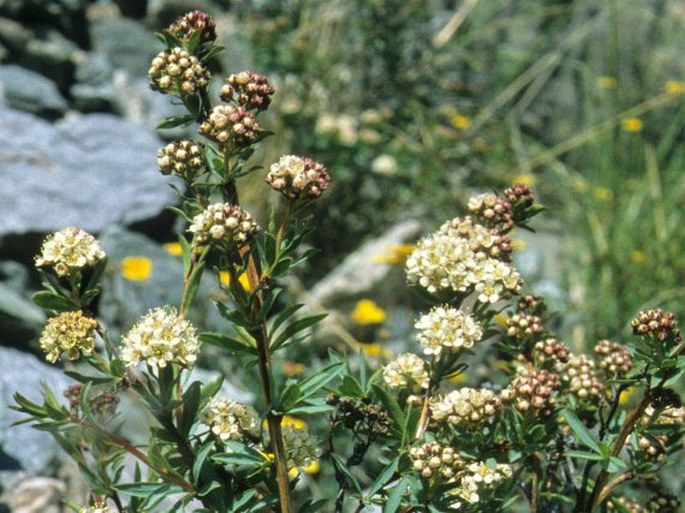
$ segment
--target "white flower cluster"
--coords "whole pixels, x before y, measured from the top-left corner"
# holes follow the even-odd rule
[[[471,316],[460,310],[445,305],[434,307],[429,313],[424,315],[416,322],[415,326],[418,331],[417,340],[423,347],[424,354],[431,355],[437,355],[445,348],[452,351],[464,348],[470,348],[483,337],[483,332],[480,323]]]
[[[561,377],[562,381],[566,383],[569,391],[580,399],[591,399],[598,400],[604,395],[604,384],[597,375],[595,362],[586,355],[582,354],[580,355],[572,355],[566,364],[557,364],[557,370]]]
[[[256,437],[259,431],[259,416],[253,407],[239,403],[227,397],[217,397],[211,401],[202,416],[202,422],[206,425],[210,427],[211,431],[223,441],[233,440],[238,441],[242,440],[245,432]]]
[[[417,283],[432,293],[442,290],[449,289],[461,293],[477,292],[479,301],[483,303],[493,303],[504,297],[520,291],[521,281],[519,274],[512,265],[497,258],[499,237],[484,226],[472,223],[469,218],[457,218],[444,224],[439,231],[419,241],[417,248],[407,259],[406,270],[409,282],[413,284]]]
[[[460,485],[455,491],[459,497],[470,503],[476,503],[480,501],[480,497],[479,493],[483,488],[497,484],[512,476],[512,470],[510,466],[506,464],[496,464],[494,469],[484,462],[474,462],[467,464],[461,475],[461,480]]]
[[[430,408],[431,421],[437,424],[448,423],[469,428],[474,428],[486,422],[490,417],[494,415],[501,404],[499,397],[492,390],[484,389],[463,388],[452,392],[442,397],[433,398]]]
[[[384,381],[390,388],[399,389],[407,389],[412,392],[417,392],[423,389],[427,389],[429,384],[429,377],[425,367],[425,361],[418,356],[412,353],[402,354],[383,368],[383,377]]]
[[[449,483],[463,467],[464,461],[454,449],[450,447],[444,446],[437,442],[428,442],[416,447],[412,447],[409,452],[412,463],[413,469],[424,478],[431,478],[436,475]]]
[[[191,366],[195,362],[199,348],[199,343],[196,331],[190,322],[180,317],[176,309],[169,307],[152,309],[138,321],[123,339],[121,355],[123,361],[129,366],[133,366],[143,360],[150,366],[154,368],[163,368],[172,362],[185,367]]]
[[[296,427],[292,425],[283,425],[282,428],[286,457],[289,468],[299,468],[306,467],[318,460],[320,452],[320,443],[317,437],[309,433],[306,427]]]
[[[40,337],[40,347],[46,354],[46,361],[55,363],[64,352],[69,360],[76,360],[83,354],[89,354],[93,352],[95,340],[94,331],[98,326],[98,322],[94,319],[86,316],[80,311],[64,312],[49,320]]]
[[[321,195],[327,185],[330,175],[324,166],[309,159],[291,155],[281,156],[278,162],[273,163],[265,181],[275,190],[281,192],[287,197],[292,200],[304,197],[315,198]]]
[[[207,244],[212,242],[229,246],[235,245],[240,246],[249,240],[258,230],[258,226],[249,213],[239,206],[226,203],[215,203],[209,205],[203,212],[195,216],[187,232],[193,233],[197,244]]]
[[[53,267],[56,273],[61,277],[68,277],[73,271],[88,267],[93,267],[106,256],[98,242],[93,236],[81,229],[73,227],[69,227],[54,233],[46,238],[41,249],[41,253],[36,259],[35,263],[37,267]]]
[[[254,113],[243,108],[232,105],[221,104],[214,107],[209,116],[200,126],[200,133],[205,136],[219,143],[231,143],[238,147],[246,147],[253,143],[261,132],[261,128],[255,117]]]

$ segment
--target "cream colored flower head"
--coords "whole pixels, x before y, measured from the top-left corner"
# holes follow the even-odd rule
[[[80,311],[68,311],[50,319],[42,332],[40,339],[40,347],[45,352],[47,361],[55,363],[64,353],[69,360],[77,360],[83,354],[91,354],[94,348],[95,338],[94,333],[98,326],[98,322],[94,319],[86,316]]]
[[[248,242],[258,231],[258,226],[249,213],[240,206],[223,203],[215,203],[209,205],[204,211],[194,217],[188,231],[195,236],[194,242],[201,245],[208,244],[217,244],[224,247],[241,246]]]
[[[278,162],[271,165],[266,181],[273,189],[282,193],[290,200],[306,197],[312,199],[319,197],[327,187],[330,176],[327,170],[323,165],[308,158],[304,158],[292,155],[281,156]]]
[[[496,413],[501,404],[500,400],[491,390],[483,389],[462,388],[451,392],[445,396],[434,398],[430,403],[431,421],[437,424],[447,423],[464,427],[474,428],[483,424]]]
[[[383,379],[387,386],[394,389],[405,389],[412,392],[417,392],[423,389],[427,389],[429,384],[429,377],[426,369],[424,360],[412,353],[407,353],[398,357],[383,368]]]
[[[255,409],[251,406],[238,403],[231,399],[226,397],[217,397],[211,401],[202,416],[202,421],[205,425],[209,426],[212,432],[224,442],[231,440],[236,441],[241,441],[246,433],[253,436],[257,436],[259,432],[259,417]]]
[[[320,452],[320,442],[317,437],[309,433],[306,427],[299,428],[292,425],[283,425],[282,428],[287,462],[289,468],[299,468],[306,467],[318,459]]]
[[[36,258],[35,263],[37,267],[52,267],[60,277],[67,277],[75,271],[94,266],[106,257],[100,246],[99,242],[91,235],[83,230],[75,227],[68,227],[52,234],[46,238],[42,246],[40,255]]]
[[[123,361],[129,366],[133,366],[144,360],[151,368],[163,368],[173,363],[186,367],[192,366],[195,362],[199,348],[199,343],[196,331],[190,322],[180,317],[175,308],[169,307],[152,309],[138,321],[123,339],[121,355]]]
[[[439,231],[419,241],[416,250],[409,255],[406,266],[406,271],[409,283],[423,286],[430,294],[443,290],[451,290],[458,293],[470,293],[476,291],[479,302],[486,303],[493,303],[521,291],[521,278],[513,266],[502,259],[507,253],[504,249],[505,241],[485,227],[475,223],[469,217],[454,219],[443,224]]]
[[[424,354],[431,355],[438,355],[444,349],[454,351],[464,348],[470,348],[483,337],[483,332],[480,323],[470,315],[447,305],[435,306],[429,313],[424,315],[416,322],[415,326],[418,331],[417,340],[423,347]]]
[[[99,501],[91,506],[82,507],[79,511],[79,513],[110,513],[111,510],[109,508],[104,502],[99,502]]]

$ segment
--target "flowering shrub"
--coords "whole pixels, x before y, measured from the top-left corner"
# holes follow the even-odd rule
[[[171,142],[158,153],[160,172],[178,176],[187,186],[175,211],[189,227],[178,239],[184,267],[182,300],[178,306],[162,305],[143,315],[118,342],[97,319],[95,302],[107,260],[94,237],[73,227],[49,236],[36,263],[46,288],[33,299],[51,314],[40,343],[49,361],[82,359],[89,371],[66,371],[80,383],[64,392],[70,404],[64,406],[48,388],[40,405],[16,394],[16,406],[37,428],[50,431],[79,466],[91,489],[91,499],[81,512],[207,511],[220,512],[362,511],[367,506],[381,507],[384,512],[497,511],[677,511],[678,500],[660,487],[656,476],[681,446],[685,413],[673,388],[685,371],[684,347],[674,315],[659,309],[640,312],[632,323],[636,338],[632,345],[603,340],[596,345],[595,357],[574,353],[547,328],[551,317],[542,298],[522,294],[523,281],[512,262],[511,230],[528,228],[531,220],[540,210],[529,187],[518,183],[500,193],[479,194],[469,202],[469,216],[454,218],[420,241],[406,259],[407,280],[431,304],[417,320],[415,348],[370,374],[366,360],[330,353],[328,365],[299,379],[274,372],[273,358],[286,347],[300,345],[324,315],[299,315],[300,305],[282,305],[282,279],[309,256],[301,247],[312,226],[306,210],[325,191],[330,177],[325,167],[309,158],[287,155],[274,162],[264,180],[282,196],[286,207],[261,226],[240,204],[237,179],[258,170],[246,164],[257,144],[268,135],[256,120],[275,94],[266,77],[248,71],[230,75],[215,106],[209,92],[209,63],[219,48],[214,45],[214,20],[195,10],[159,35],[167,49],[155,58],[149,73],[152,87],[181,101],[189,114],[164,120],[160,128],[197,124],[203,140]],[[255,369],[261,395],[253,406],[220,394],[221,380],[206,383],[188,378],[202,345],[211,344]],[[228,324],[224,332],[204,332],[186,318],[206,270],[214,270],[225,294],[214,303]],[[125,393],[137,399],[154,419],[146,443],[134,444],[118,433],[118,397]],[[314,497],[300,490],[303,474],[321,466],[321,480],[335,480],[335,496]],[[468,359],[478,352],[494,370],[473,386],[455,387],[455,377],[470,376]],[[328,430],[322,434],[289,416],[323,416],[328,418]],[[634,502],[647,486],[653,489],[650,499]],[[620,400],[628,388],[636,391],[630,403]],[[132,473],[123,472],[131,457],[136,462]]]

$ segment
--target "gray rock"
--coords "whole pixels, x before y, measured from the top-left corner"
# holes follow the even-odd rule
[[[0,334],[3,340],[3,343],[23,347],[28,347],[30,341],[33,340],[43,327],[45,320],[45,316],[42,310],[36,306],[22,295],[0,282]]]
[[[61,117],[66,111],[68,107],[66,100],[60,94],[54,82],[34,72],[15,65],[0,65],[0,84],[2,84],[4,103],[13,108],[26,111],[50,119]]]
[[[0,17],[0,41],[7,49],[11,54],[20,54],[26,46],[33,36],[33,32],[29,29],[18,22],[8,18]]]
[[[61,513],[62,509],[61,504],[64,498],[66,491],[66,487],[65,483],[57,479],[46,477],[32,477],[20,476],[17,479],[0,498],[3,504],[7,505],[13,513]]]
[[[147,0],[114,0],[120,11],[122,15],[126,17],[139,19],[145,17],[147,10]]]
[[[0,347],[0,440],[2,444],[1,473],[4,481],[9,472],[22,471],[29,475],[49,475],[50,469],[64,459],[64,452],[48,433],[36,430],[26,424],[10,427],[13,423],[26,417],[8,408],[9,405],[14,404],[13,395],[18,392],[32,401],[42,403],[43,383],[50,387],[59,399],[61,392],[73,382],[58,369],[41,362],[33,355],[10,348]]]
[[[98,232],[115,225],[127,225],[156,218],[168,205],[176,201],[176,195],[168,186],[167,181],[156,169],[156,154],[162,143],[154,134],[131,123],[111,115],[93,114],[71,117],[55,126],[28,114],[8,109],[0,109],[0,176],[5,184],[0,191],[0,203],[4,212],[0,219],[0,240],[5,236],[26,234],[31,232],[47,233],[73,224],[91,232]]]
[[[351,301],[364,297],[378,297],[378,291],[382,291],[387,298],[395,297],[399,287],[405,288],[405,282],[403,272],[399,282],[391,280],[391,275],[398,269],[397,265],[382,262],[383,257],[392,254],[393,247],[415,240],[421,232],[421,226],[418,221],[409,219],[392,227],[380,237],[369,241],[352,253],[336,268],[312,288],[311,293],[312,297],[321,304],[329,308],[336,308]]]
[[[76,82],[70,89],[73,106],[77,109],[84,112],[103,111],[109,111],[113,110],[114,97],[113,74],[111,65],[105,55],[97,52],[82,53],[77,61],[76,74]]]
[[[59,32],[53,29],[37,30],[31,39],[17,56],[17,62],[23,66],[39,73],[53,80],[61,91],[67,92],[74,79],[75,67],[74,62],[80,51],[75,43],[67,39]]]
[[[69,39],[76,42],[80,47],[88,47],[88,36],[86,14],[86,6],[90,3],[86,0],[0,0],[0,16],[7,16],[33,25],[37,19],[46,25],[57,29]]]
[[[108,14],[104,14],[94,19],[90,26],[91,28],[93,49],[106,55],[113,67],[124,70],[134,77],[146,77],[153,57],[162,50],[162,45],[150,30],[131,20],[118,18]]]

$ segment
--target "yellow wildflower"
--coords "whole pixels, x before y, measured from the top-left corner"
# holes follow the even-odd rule
[[[361,351],[366,355],[378,359],[389,359],[394,355],[391,351],[384,347],[380,344],[376,343],[370,343],[366,344],[358,344],[357,349]]]
[[[522,183],[526,185],[532,186],[537,183],[537,178],[535,175],[527,173],[521,173],[516,175],[515,175],[513,179],[513,183]]]
[[[247,273],[242,273],[239,277],[239,281],[243,288],[245,290],[249,292],[251,289]],[[220,281],[224,286],[228,286],[230,283],[230,275],[228,271],[219,271],[219,277]]]
[[[628,404],[631,400],[631,399],[635,394],[638,388],[634,387],[629,387],[621,392],[621,394],[619,398],[619,404],[623,406],[624,405]]]
[[[604,187],[595,187],[593,191],[594,198],[602,202],[611,200],[613,196],[613,192],[611,189]]]
[[[455,128],[460,129],[466,129],[470,125],[471,121],[469,117],[461,115],[454,115],[451,119],[451,123]]]
[[[605,89],[615,89],[617,86],[617,79],[611,76],[600,76],[598,79],[598,84],[600,88]]]
[[[508,316],[504,314],[500,313],[493,315],[493,320],[501,327],[507,327]]]
[[[387,254],[379,255],[373,257],[374,263],[391,264],[403,264],[405,261],[408,255],[412,253],[417,246],[414,244],[401,244],[389,246]]]
[[[460,384],[462,384],[467,381],[467,377],[465,373],[459,373],[461,374],[454,375],[447,379],[451,382],[451,383],[459,385]]]
[[[126,280],[133,281],[146,281],[152,276],[153,264],[152,260],[144,256],[126,256],[121,263],[121,274]]]
[[[640,250],[635,250],[633,251],[632,251],[630,256],[633,263],[640,264],[644,263],[646,260],[646,253]]]
[[[668,80],[665,84],[664,88],[666,93],[673,94],[685,94],[685,82],[673,80]]]
[[[351,320],[357,324],[363,325],[378,324],[384,322],[386,319],[386,312],[376,304],[373,300],[367,299],[363,299],[358,301],[353,312],[351,313]]]
[[[519,251],[525,249],[526,245],[525,241],[520,239],[515,239],[511,241],[512,248],[515,250]]]
[[[307,429],[307,424],[304,420],[289,416],[290,415],[285,415],[282,419],[281,426],[291,426],[297,429]]]
[[[621,120],[621,128],[625,131],[631,133],[635,133],[640,132],[643,128],[643,124],[642,120],[636,117],[628,117],[630,118],[625,118]]]
[[[167,243],[163,244],[163,249],[170,255],[175,257],[183,255],[182,254],[182,247],[180,243],[176,242],[169,242],[171,243]]]
[[[307,474],[311,475],[316,474],[320,471],[320,465],[319,460],[312,460],[309,464],[303,467],[303,471]]]

